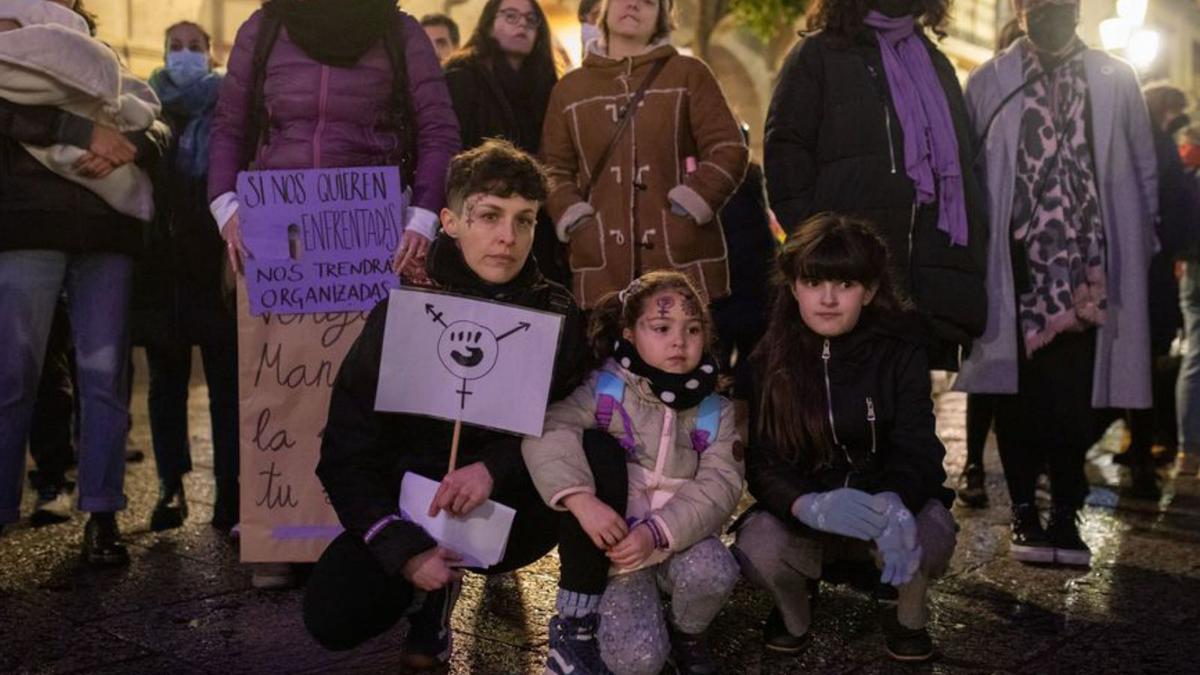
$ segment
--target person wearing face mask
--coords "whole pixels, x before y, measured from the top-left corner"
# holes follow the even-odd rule
[[[948,19],[948,0],[819,0],[810,6],[808,24],[817,31],[806,34],[787,57],[771,100],[765,127],[764,164],[769,199],[781,225],[790,232],[814,214],[831,211],[867,219],[879,229],[892,252],[891,265],[900,293],[911,298],[925,322],[930,342],[930,368],[956,370],[960,352],[985,326],[986,295],[983,283],[987,229],[983,198],[972,169],[973,146],[962,92],[953,66],[926,33],[943,36]]]
[[[552,91],[543,129],[541,153],[552,183],[547,205],[560,241],[566,243],[576,299],[584,309],[592,309],[603,295],[623,288],[648,270],[671,269],[687,274],[708,302],[730,295],[727,247],[717,213],[742,182],[749,154],[739,126],[713,74],[701,60],[679,54],[671,44],[672,0],[606,0],[603,9],[603,39],[592,42],[582,67],[565,75]]]
[[[149,371],[149,407],[153,446],[160,483],[159,497],[149,519],[152,532],[181,526],[188,513],[182,478],[191,468],[187,412],[188,386],[193,345],[199,346],[203,360],[212,424],[216,490],[212,525],[227,532],[238,520],[238,423],[236,322],[223,293],[222,268],[225,248],[208,208],[207,189],[209,139],[222,76],[212,71],[211,38],[201,26],[186,21],[170,26],[165,33],[165,65],[152,73],[149,82],[163,103],[164,115],[174,132],[166,163],[159,213],[145,254],[135,269],[135,341],[145,345]]]
[[[541,132],[551,91],[557,81],[550,29],[543,10],[535,0],[489,0],[484,6],[473,33],[462,50],[451,57],[445,66],[446,81],[459,125],[463,149],[476,148],[489,138],[505,138],[525,152],[536,155],[541,145]],[[569,284],[562,246],[555,237],[553,223],[543,210],[539,214],[533,254],[543,274],[558,283]]]
[[[1089,489],[1084,472],[1085,453],[1098,436],[1096,408],[1148,408],[1151,403],[1150,324],[1147,281],[1159,198],[1151,121],[1133,68],[1101,50],[1087,49],[1075,34],[1080,6],[1071,0],[1017,0],[1013,6],[1026,35],[973,72],[965,88],[971,121],[982,148],[979,167],[985,187],[992,231],[988,244],[988,325],[964,363],[955,387],[970,393],[998,393],[994,425],[1013,509],[1011,555],[1019,561],[1089,566],[1092,553],[1080,536],[1077,520]],[[1046,529],[1034,498],[1037,474],[1048,464],[1053,503]]]

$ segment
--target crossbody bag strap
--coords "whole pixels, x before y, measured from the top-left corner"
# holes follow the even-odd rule
[[[663,69],[671,57],[667,57],[656,61],[618,120],[617,126],[604,151],[591,170],[588,186],[583,195],[584,201],[588,201],[601,173],[611,158],[616,146],[652,83]]]

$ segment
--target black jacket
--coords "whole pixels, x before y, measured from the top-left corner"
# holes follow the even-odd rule
[[[116,211],[89,189],[51,172],[25,150],[22,143],[38,146],[68,144],[87,149],[94,129],[91,121],[54,107],[19,105],[0,98],[0,250],[46,249],[78,253],[89,252],[106,252],[136,255],[142,247],[143,223]],[[170,133],[165,124],[156,123],[145,131],[125,134],[137,147],[136,163],[144,168],[155,168],[170,142]]]
[[[893,104],[876,36],[868,31],[846,41],[818,31],[801,40],[786,59],[768,110],[765,135],[765,170],[771,206],[783,227],[790,232],[814,214],[827,211],[856,215],[874,223],[887,241],[897,282],[910,295],[939,340],[965,345],[983,332],[986,322],[985,268],[987,248],[986,205],[972,168],[973,145],[963,93],[950,62],[931,42],[925,41],[946,94],[957,135],[969,225],[968,247],[951,246],[947,235],[937,229],[937,205],[914,209],[914,188],[904,168],[904,135]]]
[[[926,351],[919,338],[920,326],[910,318],[884,320],[866,312],[853,332],[822,342],[828,346],[828,360],[817,354],[811,362],[794,365],[815,377],[828,377],[836,438],[831,466],[812,470],[804,469],[758,434],[757,423],[762,390],[762,373],[756,373],[756,384],[751,401],[751,441],[746,454],[747,478],[751,494],[759,505],[783,521],[798,524],[790,509],[795,500],[804,494],[848,487],[871,493],[894,491],[914,515],[932,498],[950,506],[954,494],[942,485],[946,478],[942,462],[946,451],[936,434]]]
[[[381,518],[396,512],[401,479],[408,470],[438,481],[446,474],[454,423],[421,416],[374,412],[387,308],[386,299],[373,309],[361,334],[347,354],[334,384],[327,423],[323,436],[320,459],[316,471],[344,527],[360,536]],[[487,285],[467,267],[454,241],[441,233],[429,253],[428,273],[442,290],[563,314],[566,318],[556,360],[550,400],[564,398],[577,385],[585,355],[582,315],[566,288],[543,279],[531,257],[515,280],[503,286]],[[491,473],[497,493],[515,482],[530,482],[521,452],[521,436],[464,424],[459,447],[458,467],[482,461]],[[399,572],[410,558],[436,544],[419,526],[402,521],[385,528],[370,545],[389,574]],[[411,386],[422,387],[427,384],[414,381]]]

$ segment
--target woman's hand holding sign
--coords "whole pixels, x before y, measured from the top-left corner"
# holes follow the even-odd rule
[[[491,474],[482,462],[477,462],[448,473],[443,479],[430,505],[429,516],[434,518],[443,509],[454,516],[461,517],[467,515],[490,497],[494,484]]]

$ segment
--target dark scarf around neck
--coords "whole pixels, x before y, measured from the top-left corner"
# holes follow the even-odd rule
[[[647,380],[653,393],[667,406],[676,410],[686,410],[696,407],[709,395],[715,391],[718,379],[718,371],[715,359],[706,352],[699,365],[689,373],[677,374],[664,371],[647,364],[638,353],[635,346],[623,338],[618,338],[614,345],[612,357],[617,363],[634,374]]]
[[[350,69],[382,37],[398,10],[396,0],[272,0],[264,6],[264,10],[279,15],[288,32],[288,38],[311,58],[326,65]]]
[[[427,272],[430,279],[443,289],[453,292],[500,301],[510,301],[511,297],[542,282],[543,278],[531,253],[521,270],[514,279],[504,284],[492,284],[479,277],[467,264],[455,240],[444,232],[439,232],[431,246],[427,258]]]

